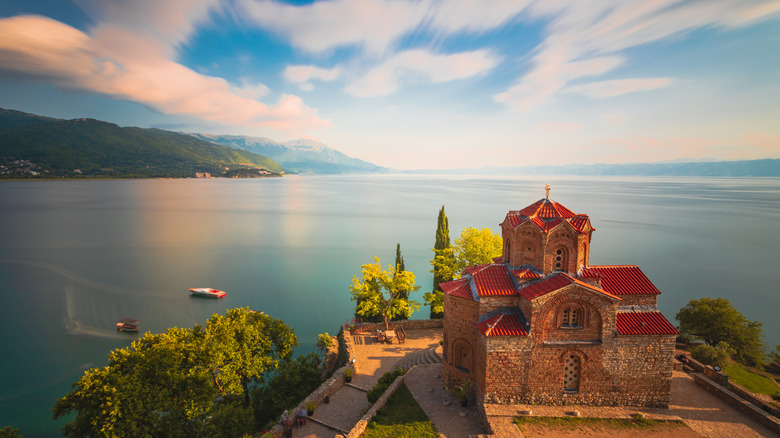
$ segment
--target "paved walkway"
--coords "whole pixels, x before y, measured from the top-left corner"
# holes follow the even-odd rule
[[[438,346],[442,335],[442,329],[429,329],[407,330],[405,343],[382,344],[377,342],[375,336],[367,334],[360,334],[352,337],[356,358],[356,373],[352,380],[352,385],[367,390],[371,388],[382,374],[393,369],[397,363],[407,355]],[[329,404],[323,404],[315,410],[313,418],[344,431],[349,431],[370,407],[365,392],[346,385],[330,397]],[[320,438],[333,438],[340,432],[308,420],[304,428],[294,430],[293,437]]]

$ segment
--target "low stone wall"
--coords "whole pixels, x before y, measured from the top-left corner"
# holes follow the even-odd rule
[[[433,328],[439,328],[443,327],[443,319],[428,319],[424,320],[411,320],[391,321],[390,324],[396,327],[402,327],[406,330],[424,329]],[[364,333],[376,331],[378,329],[384,329],[384,323],[359,323],[354,326]]]
[[[324,382],[296,407],[292,411],[293,413],[301,408],[305,408],[307,403],[312,401],[318,405],[322,404],[327,396],[329,397],[339,390],[345,384],[345,378],[342,371],[350,366],[347,365],[335,371],[331,377]],[[281,437],[283,434],[283,425],[279,423],[266,433],[263,437]]]
[[[776,417],[780,418],[780,409],[770,405],[758,398],[751,392],[747,390],[739,385],[729,381],[727,388],[734,393],[750,402],[760,409]]]
[[[396,378],[393,382],[377,401],[356,424],[350,431],[346,438],[358,438],[365,430],[371,420],[382,407],[386,404],[389,399],[403,382],[406,374],[404,374]]]
[[[739,409],[780,434],[780,420],[777,418],[763,411],[747,400],[728,389],[718,384],[714,381],[702,374],[693,374],[694,382],[728,403],[733,405]]]
[[[359,368],[361,364],[352,361],[356,358],[355,346],[352,337],[349,332],[349,328],[346,324],[342,327],[347,354],[347,366],[352,365],[357,375],[359,372]]]

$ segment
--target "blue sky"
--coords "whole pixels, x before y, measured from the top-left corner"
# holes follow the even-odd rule
[[[0,3],[0,106],[58,118],[93,117],[126,126],[155,127],[180,131],[261,136],[283,141],[304,137],[320,141],[349,155],[394,168],[405,169],[584,163],[646,162],[683,159],[743,159],[780,158],[780,0],[713,0],[593,1],[343,0],[289,3],[260,0],[6,0]]]

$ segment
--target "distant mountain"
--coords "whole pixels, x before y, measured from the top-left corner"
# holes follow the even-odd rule
[[[708,177],[780,177],[780,159],[760,159],[756,160],[704,162],[665,162],[647,163],[572,165],[553,166],[489,167],[461,169],[404,171],[404,173],[461,174],[520,175],[550,175],[635,176],[685,176]]]
[[[222,146],[187,135],[156,129],[125,127],[93,119],[62,120],[38,116],[17,111],[0,109],[0,178],[91,177],[127,178],[132,177],[192,177],[199,173],[208,173],[214,176],[265,176],[278,175],[284,168],[269,158],[251,152]]]
[[[386,168],[358,159],[350,157],[324,144],[315,141],[300,139],[282,143],[263,137],[257,137],[226,135],[195,134],[190,135],[200,139],[210,141],[225,146],[242,149],[269,157],[280,164],[289,172],[323,174],[360,173],[373,173],[388,172]]]

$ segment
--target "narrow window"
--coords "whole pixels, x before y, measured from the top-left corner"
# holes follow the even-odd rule
[[[555,252],[554,263],[554,270],[564,270],[566,265],[566,255],[564,249],[559,249]]]
[[[568,308],[563,311],[561,327],[582,327],[582,311],[578,309]]]
[[[564,392],[576,392],[579,390],[580,376],[580,360],[578,356],[574,355],[570,355],[566,360],[564,366]]]

